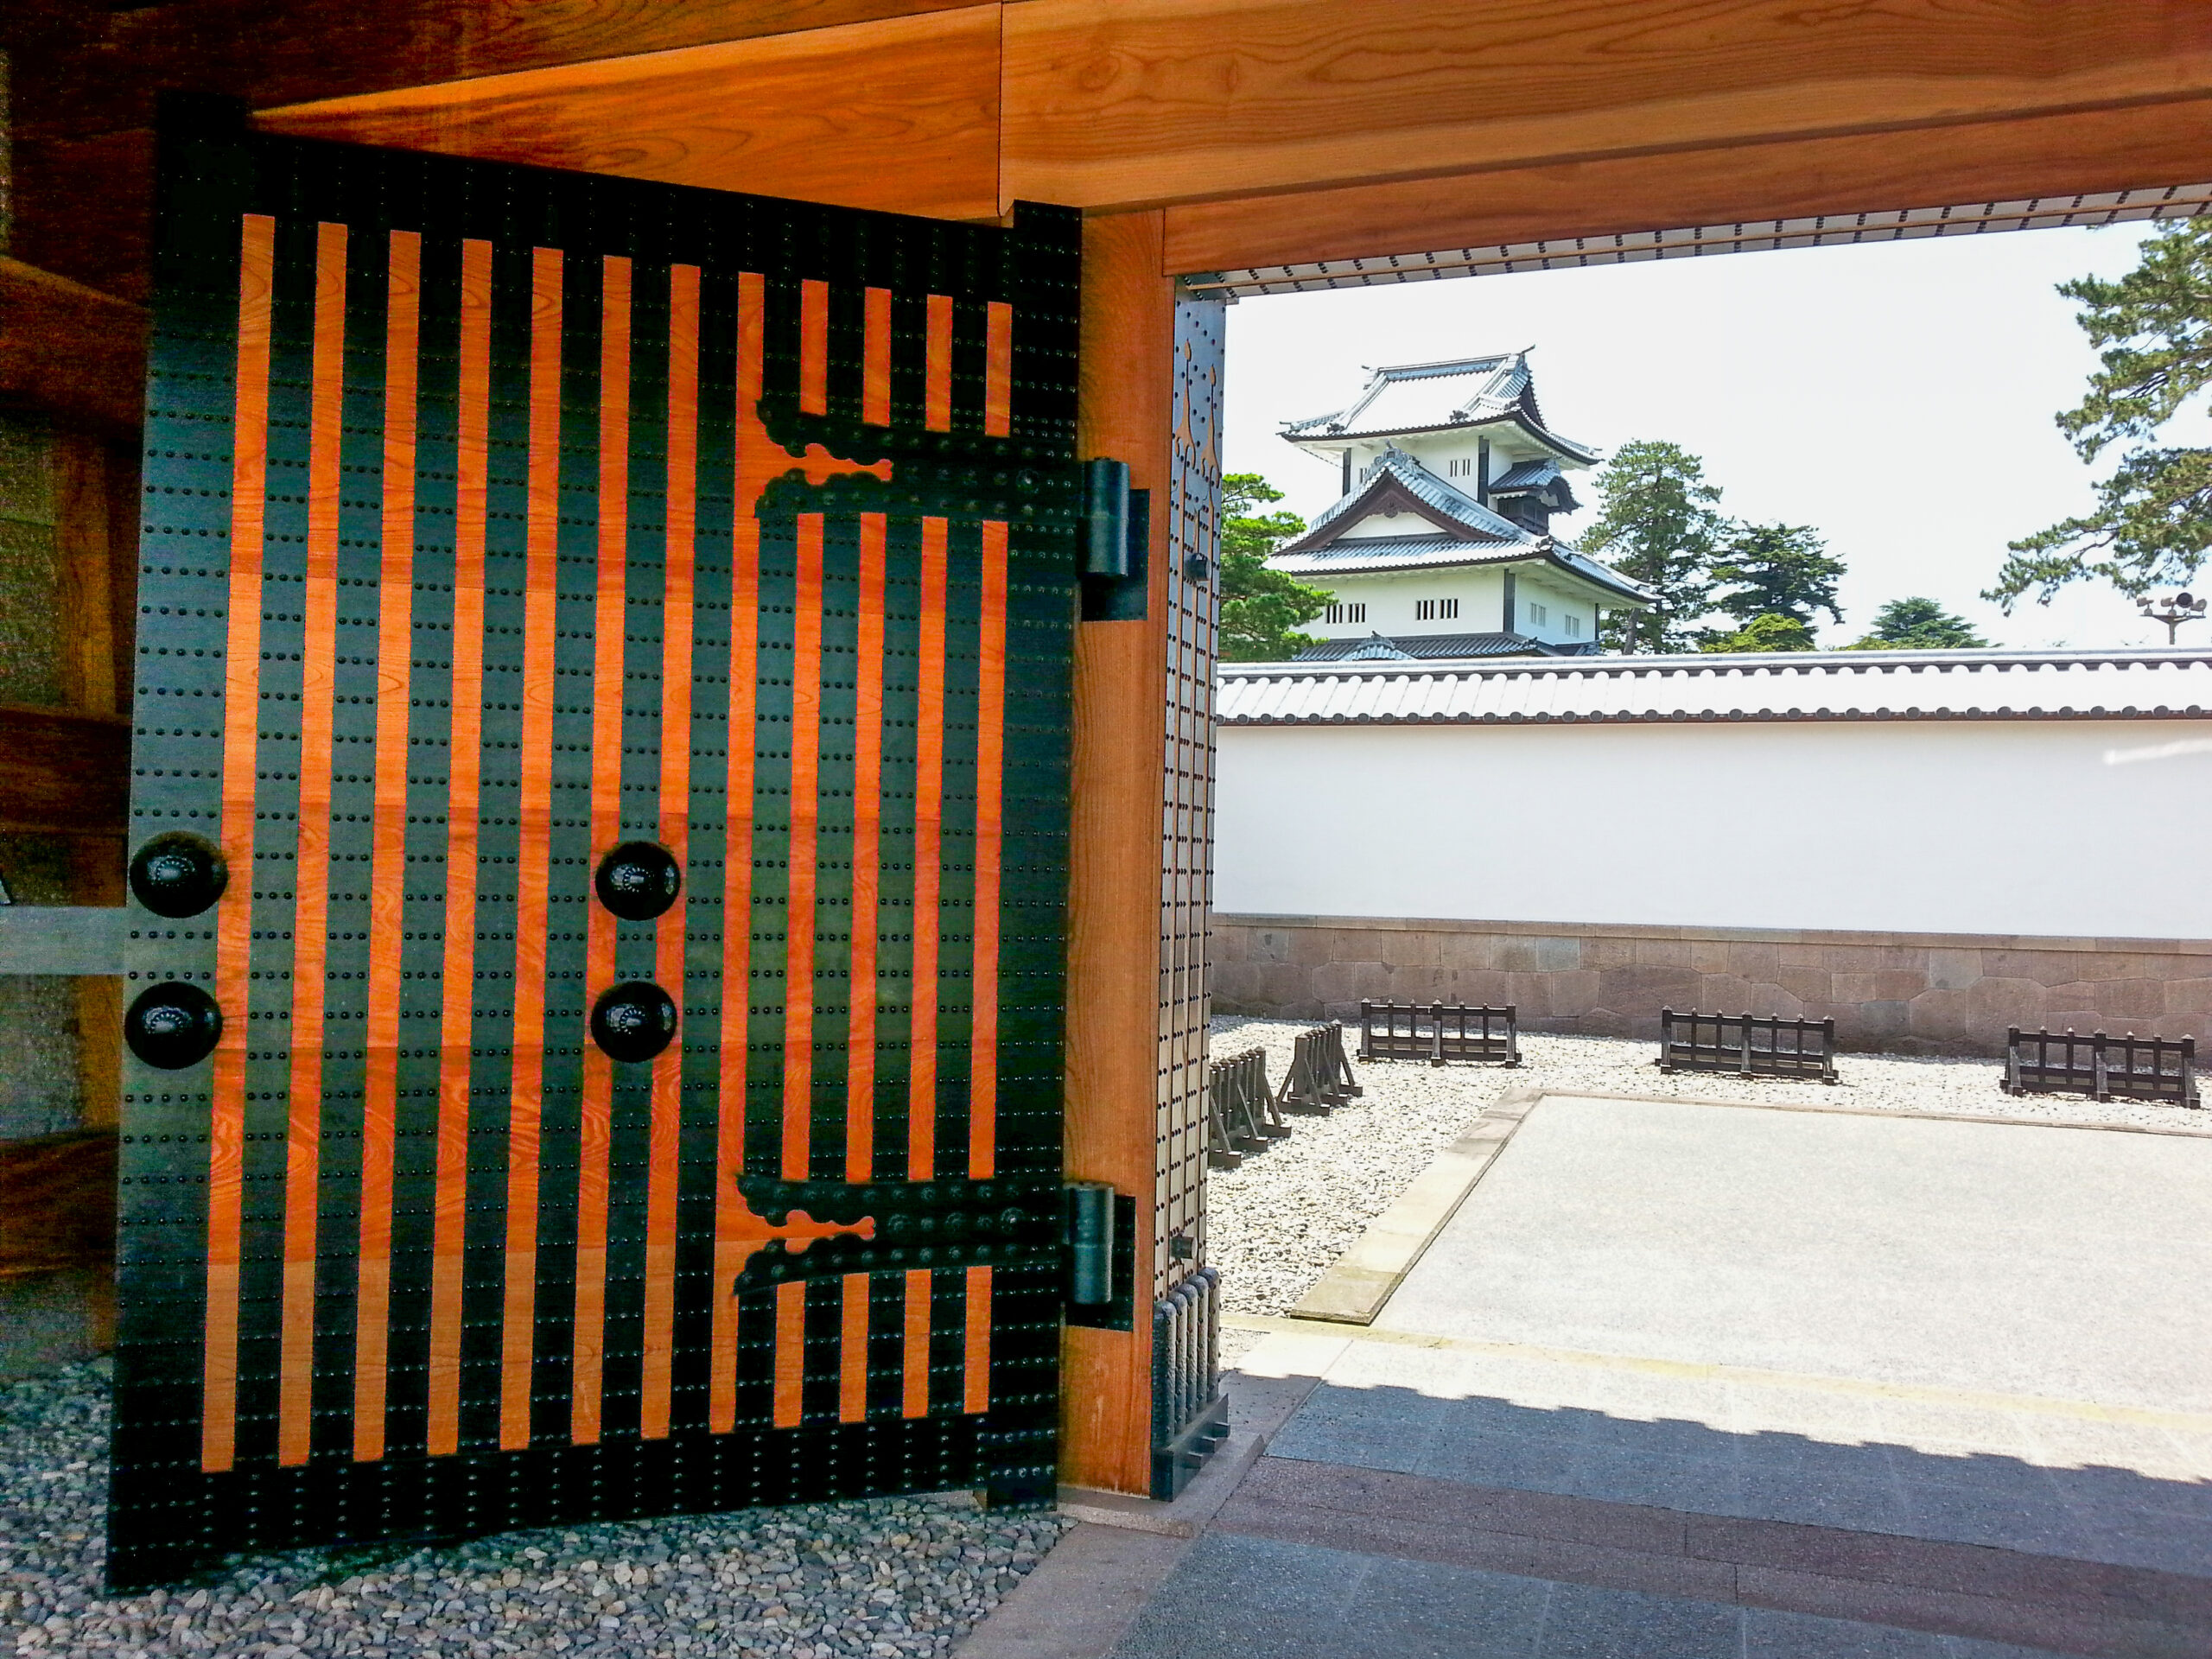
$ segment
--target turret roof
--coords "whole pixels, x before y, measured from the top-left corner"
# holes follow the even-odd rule
[[[1381,505],[1384,498],[1402,491],[1441,518],[1438,528],[1455,528],[1476,541],[1533,543],[1539,539],[1535,534],[1456,488],[1395,445],[1386,445],[1382,454],[1362,473],[1355,489],[1315,517],[1304,536],[1281,550],[1291,553],[1328,543]]]
[[[1543,424],[1524,350],[1521,352],[1373,369],[1368,384],[1353,403],[1340,410],[1282,424],[1282,436],[1294,443],[1336,445],[1348,439],[1389,437],[1510,422],[1577,465],[1595,464],[1600,453],[1551,433]]]
[[[1270,556],[1270,567],[1302,578],[1378,571],[1541,561],[1631,601],[1649,601],[1649,591],[1606,565],[1511,521],[1463,493],[1395,446],[1389,446],[1363,474],[1359,486],[1316,518],[1307,532]],[[1403,536],[1347,538],[1344,533],[1377,512],[1404,512],[1411,520]]]

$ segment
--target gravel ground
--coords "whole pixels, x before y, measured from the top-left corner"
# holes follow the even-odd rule
[[[804,1659],[945,1655],[1040,1558],[1068,1523],[1048,1513],[977,1511],[965,1495],[890,1499],[514,1533],[442,1549],[306,1551],[244,1560],[181,1590],[108,1599],[99,1590],[109,1402],[104,1360],[0,1389],[0,1655],[296,1659],[309,1655],[429,1656],[477,1659],[508,1653],[620,1656],[626,1659],[778,1655]]]
[[[1523,1034],[1520,1069],[1352,1061],[1365,1096],[1325,1117],[1294,1117],[1294,1135],[1232,1171],[1213,1171],[1209,1179],[1209,1259],[1222,1269],[1225,1311],[1264,1316],[1286,1313],[1374,1218],[1506,1088],[1525,1084],[1606,1092],[2012,1118],[2054,1123],[2112,1124],[2212,1134],[2212,1113],[2141,1103],[2099,1103],[2060,1096],[2007,1096],[1998,1087],[2002,1065],[1993,1060],[1849,1054],[1838,1057],[1839,1084],[1742,1079],[1725,1075],[1658,1072],[1651,1040]],[[1219,1058],[1259,1046],[1268,1051],[1270,1081],[1281,1083],[1297,1034],[1307,1025],[1224,1016],[1212,1022],[1211,1052]],[[1247,1350],[1257,1334],[1224,1331],[1224,1363]],[[1357,1030],[1348,1036],[1347,1052],[1356,1052]]]
[[[758,1655],[806,1659],[945,1655],[1047,1551],[1068,1523],[1050,1514],[980,1512],[961,1494],[514,1533],[444,1549],[313,1551],[242,1560],[182,1590],[108,1599],[99,1590],[108,1406],[105,1361],[48,1377],[0,1388],[0,1656],[185,1655],[225,1659],[442,1654],[454,1659],[537,1652],[661,1659]],[[1529,1034],[1520,1070],[1354,1062],[1365,1096],[1325,1118],[1296,1118],[1291,1138],[1211,1179],[1210,1249],[1230,1313],[1284,1313],[1377,1215],[1504,1090],[1516,1084],[2212,1132],[2212,1116],[2145,1104],[2004,1096],[1993,1061],[1858,1055],[1840,1057],[1839,1087],[1657,1072],[1649,1041]],[[1217,1056],[1262,1046],[1279,1081],[1301,1024],[1224,1017],[1212,1027]],[[1258,1333],[1225,1331],[1223,1358],[1230,1363]]]

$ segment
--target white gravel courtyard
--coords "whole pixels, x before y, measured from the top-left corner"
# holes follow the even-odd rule
[[[1285,1313],[1368,1225],[1506,1089],[1524,1084],[1614,1093],[2007,1118],[2039,1122],[2106,1124],[2212,1135],[2212,1110],[2048,1096],[2010,1096],[2000,1090],[2001,1061],[1845,1053],[1838,1057],[1839,1084],[1745,1079],[1719,1074],[1658,1071],[1656,1039],[1522,1034],[1520,1068],[1357,1061],[1356,1027],[1344,1042],[1363,1096],[1325,1117],[1292,1117],[1293,1135],[1233,1169],[1210,1173],[1208,1258],[1222,1270],[1224,1309],[1233,1316]],[[1257,1046],[1268,1051],[1270,1084],[1280,1085],[1297,1034],[1311,1024],[1224,1016],[1211,1024],[1211,1055],[1221,1059]],[[1223,1362],[1232,1363],[1257,1337],[1255,1332],[1224,1331]]]

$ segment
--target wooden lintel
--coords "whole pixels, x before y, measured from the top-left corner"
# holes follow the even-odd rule
[[[256,120],[266,130],[600,172],[664,181],[955,219],[998,215],[1000,6],[995,3],[826,29],[264,110]]]
[[[830,28],[888,17],[957,9],[975,0],[179,0],[132,6],[35,0],[22,10],[47,14],[17,39],[0,39],[13,52],[15,135],[21,144],[149,127],[160,89],[179,86],[276,105],[417,86]]]
[[[30,831],[66,836],[121,838],[126,832],[131,728],[127,719],[36,706],[0,704],[0,830]]]
[[[1104,212],[1170,207],[1170,257],[1193,269],[1427,248],[1518,235],[1511,223],[1655,229],[1722,217],[1719,200],[1762,219],[1814,201],[1877,208],[2061,192],[2073,177],[2111,179],[2127,149],[2110,134],[2150,133],[2113,187],[2188,181],[2206,169],[2171,157],[2212,87],[2212,9],[2196,0],[1909,0],[1815,9],[1783,0],[988,0],[946,9],[937,0],[721,0],[620,11],[593,0],[465,0],[351,11],[245,0],[117,13],[105,43],[19,56],[18,252],[120,293],[142,292],[152,151],[143,110],[154,79],[245,93],[270,129],[957,218],[991,217],[1018,197]],[[1488,179],[1510,195],[1517,175],[1534,190],[1662,188],[1681,199],[1558,213],[1558,201],[1503,205],[1495,234],[1452,180]],[[1986,171],[2010,183],[1983,185],[1961,153],[1989,137]],[[269,35],[266,65],[241,48],[258,28]],[[75,74],[86,88],[76,107],[54,92]],[[2028,159],[2005,166],[2004,123]],[[100,76],[137,89],[119,103]],[[1695,156],[1670,181],[1664,157]],[[159,68],[118,79],[118,61]]]
[[[1031,0],[1007,7],[1004,173],[1008,194],[1106,210],[1552,162],[2106,108],[2212,91],[2212,10],[2193,0],[1886,0],[1883,5],[1808,6],[1789,0],[1592,0],[1568,8],[1541,0]]]
[[[141,422],[148,322],[143,308],[12,258],[0,257],[0,404],[111,435],[135,434]]]
[[[1739,223],[2064,197],[2212,180],[2212,97],[2198,96],[2128,108],[1469,172],[1435,178],[1177,206],[1166,210],[1165,253],[1171,273],[1197,272],[1555,241]]]

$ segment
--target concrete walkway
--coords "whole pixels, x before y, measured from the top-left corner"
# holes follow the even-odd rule
[[[1118,1638],[1089,1649],[1144,1659],[1240,1656],[1790,1656],[2208,1655],[2212,1643],[2212,1138],[1554,1095],[1531,1107],[1468,1199],[1367,1328],[1281,1320],[1243,1363],[1250,1376],[1313,1386]]]

